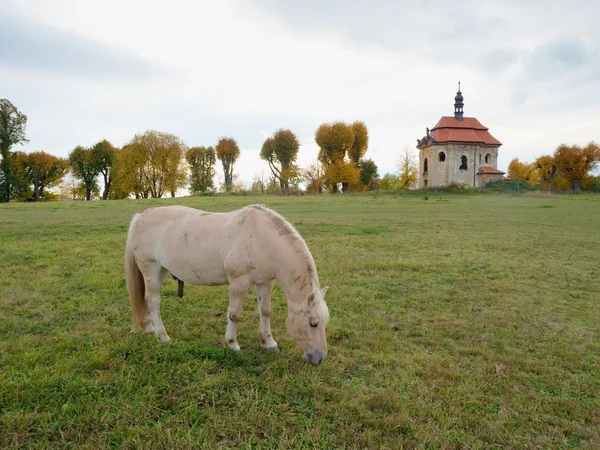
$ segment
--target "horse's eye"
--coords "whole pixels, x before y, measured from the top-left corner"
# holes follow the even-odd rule
[[[316,327],[318,326],[318,322],[311,320],[309,320],[309,323],[311,327]]]

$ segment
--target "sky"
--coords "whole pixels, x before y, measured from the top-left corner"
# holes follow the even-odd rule
[[[457,83],[460,79],[467,117],[477,117],[501,143],[498,168],[505,171],[514,157],[526,162],[553,151],[560,143],[581,144],[600,139],[600,3],[595,0],[547,1],[326,0],[199,0],[195,1],[111,0],[0,0],[0,98],[8,98],[27,118],[27,144],[14,150],[43,151],[65,157],[76,145],[90,146],[105,138],[120,147],[149,128],[178,135],[188,146],[214,146],[221,136],[235,137],[242,152],[234,170],[247,184],[256,176],[269,176],[268,165],[258,157],[263,141],[280,128],[291,129],[301,141],[298,162],[302,167],[317,161],[318,148],[314,141],[314,130],[323,122],[364,120],[370,135],[368,157],[377,163],[380,175],[396,171],[405,146],[417,154],[415,143],[444,115],[452,115]],[[216,170],[222,180],[220,162]]]

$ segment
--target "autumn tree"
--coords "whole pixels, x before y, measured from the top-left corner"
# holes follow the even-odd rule
[[[185,184],[186,176],[183,160],[184,145],[178,137],[172,134],[151,130],[149,130],[142,134],[137,134],[123,149],[120,156],[119,169],[120,188],[128,192],[133,192],[137,198],[141,197],[146,198],[150,197],[159,198],[168,193],[174,196],[175,191]]]
[[[326,183],[332,187],[333,192],[338,192],[338,183],[342,183],[342,191],[347,192],[351,184],[358,184],[360,177],[359,161],[366,151],[368,143],[368,133],[365,125],[361,121],[350,125],[343,122],[336,122],[332,124],[325,123],[319,126],[315,133],[315,141],[320,149],[318,158],[325,168],[325,175]]]
[[[542,182],[546,184],[547,191],[550,191],[552,187],[552,182],[556,175],[557,169],[555,162],[553,157],[549,155],[545,155],[537,158],[533,163],[538,174],[539,178]]]
[[[281,190],[285,194],[289,193],[290,179],[298,175],[298,169],[295,164],[299,149],[300,144],[298,139],[292,131],[285,129],[280,129],[271,137],[267,138],[263,144],[260,155],[263,160],[267,161],[274,177],[279,181]]]
[[[399,165],[398,182],[398,187],[401,189],[407,189],[416,184],[418,180],[418,168],[414,154],[410,150],[408,146],[405,146],[403,154]]]
[[[600,158],[600,147],[594,141],[590,141],[584,148],[576,144],[570,146],[563,144],[558,146],[554,154],[554,159],[558,173],[571,182],[573,190],[578,191],[581,189],[581,181],[587,176],[590,171],[594,170]]]
[[[190,169],[190,191],[193,193],[203,193],[214,188],[213,178],[215,174],[216,154],[213,147],[191,147],[186,152],[185,157]]]
[[[369,139],[368,130],[365,124],[361,121],[357,121],[350,125],[353,132],[354,138],[353,142],[351,146],[348,150],[348,155],[349,159],[353,162],[355,167],[360,167],[360,161],[363,157],[367,151],[368,147],[368,143]]]
[[[306,192],[311,193],[321,193],[323,189],[323,185],[325,180],[325,172],[322,164],[318,160],[316,162],[310,165],[306,168],[301,171],[301,176],[306,185]]]
[[[110,190],[115,177],[114,167],[116,164],[117,155],[117,150],[108,140],[102,140],[94,145],[91,150],[91,157],[94,164],[103,178],[104,184],[104,188],[102,194],[102,200],[108,200]]]
[[[69,167],[68,161],[64,158],[60,158],[42,151],[27,154],[23,152],[18,152],[15,159],[18,170],[22,175],[23,179],[27,181],[32,188],[32,192],[31,196],[34,201],[38,201],[44,198],[44,189],[59,185],[67,172]]]
[[[216,149],[216,153],[218,158],[222,163],[225,181],[225,188],[228,192],[232,190],[233,180],[233,172],[235,163],[240,155],[240,149],[235,139],[233,138],[222,137],[218,142]]]
[[[27,120],[27,116],[22,113],[7,99],[0,99],[0,202],[8,202],[12,197],[21,182],[13,173],[13,167],[15,155],[11,151],[12,146],[27,142],[25,131]]]
[[[508,170],[508,177],[514,180],[521,181],[525,182],[531,185],[535,185],[540,181],[540,176],[535,163],[531,163],[527,164],[522,162],[517,158],[515,158],[509,163]]]
[[[82,186],[85,191],[85,198],[87,201],[91,200],[93,193],[98,191],[98,186],[97,177],[100,172],[97,162],[92,156],[92,148],[85,148],[81,146],[78,146],[71,151],[68,157],[68,161],[74,177],[80,180]]]

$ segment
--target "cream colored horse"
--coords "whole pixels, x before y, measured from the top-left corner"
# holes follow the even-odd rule
[[[292,225],[275,212],[259,205],[253,205],[228,213],[211,213],[181,206],[155,207],[135,215],[130,225],[125,252],[125,270],[134,328],[143,328],[162,341],[169,341],[159,310],[160,304],[159,287],[169,273],[185,283],[204,285],[229,285],[229,307],[225,340],[231,349],[240,351],[236,333],[247,291],[251,285],[256,285],[260,320],[259,335],[262,347],[269,351],[279,351],[270,329],[271,294],[275,278],[281,283],[288,305],[287,330],[303,354],[303,359],[318,365],[328,353],[325,329],[329,319],[329,313],[324,297],[328,287],[321,289],[314,260],[304,241]]]

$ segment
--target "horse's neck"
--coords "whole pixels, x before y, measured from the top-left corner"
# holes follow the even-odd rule
[[[292,251],[290,252],[285,252],[281,261],[279,262],[277,270],[277,277],[282,287],[287,299],[289,305],[298,304],[308,297],[311,292],[319,288],[318,279],[315,266],[312,257],[301,254]]]

